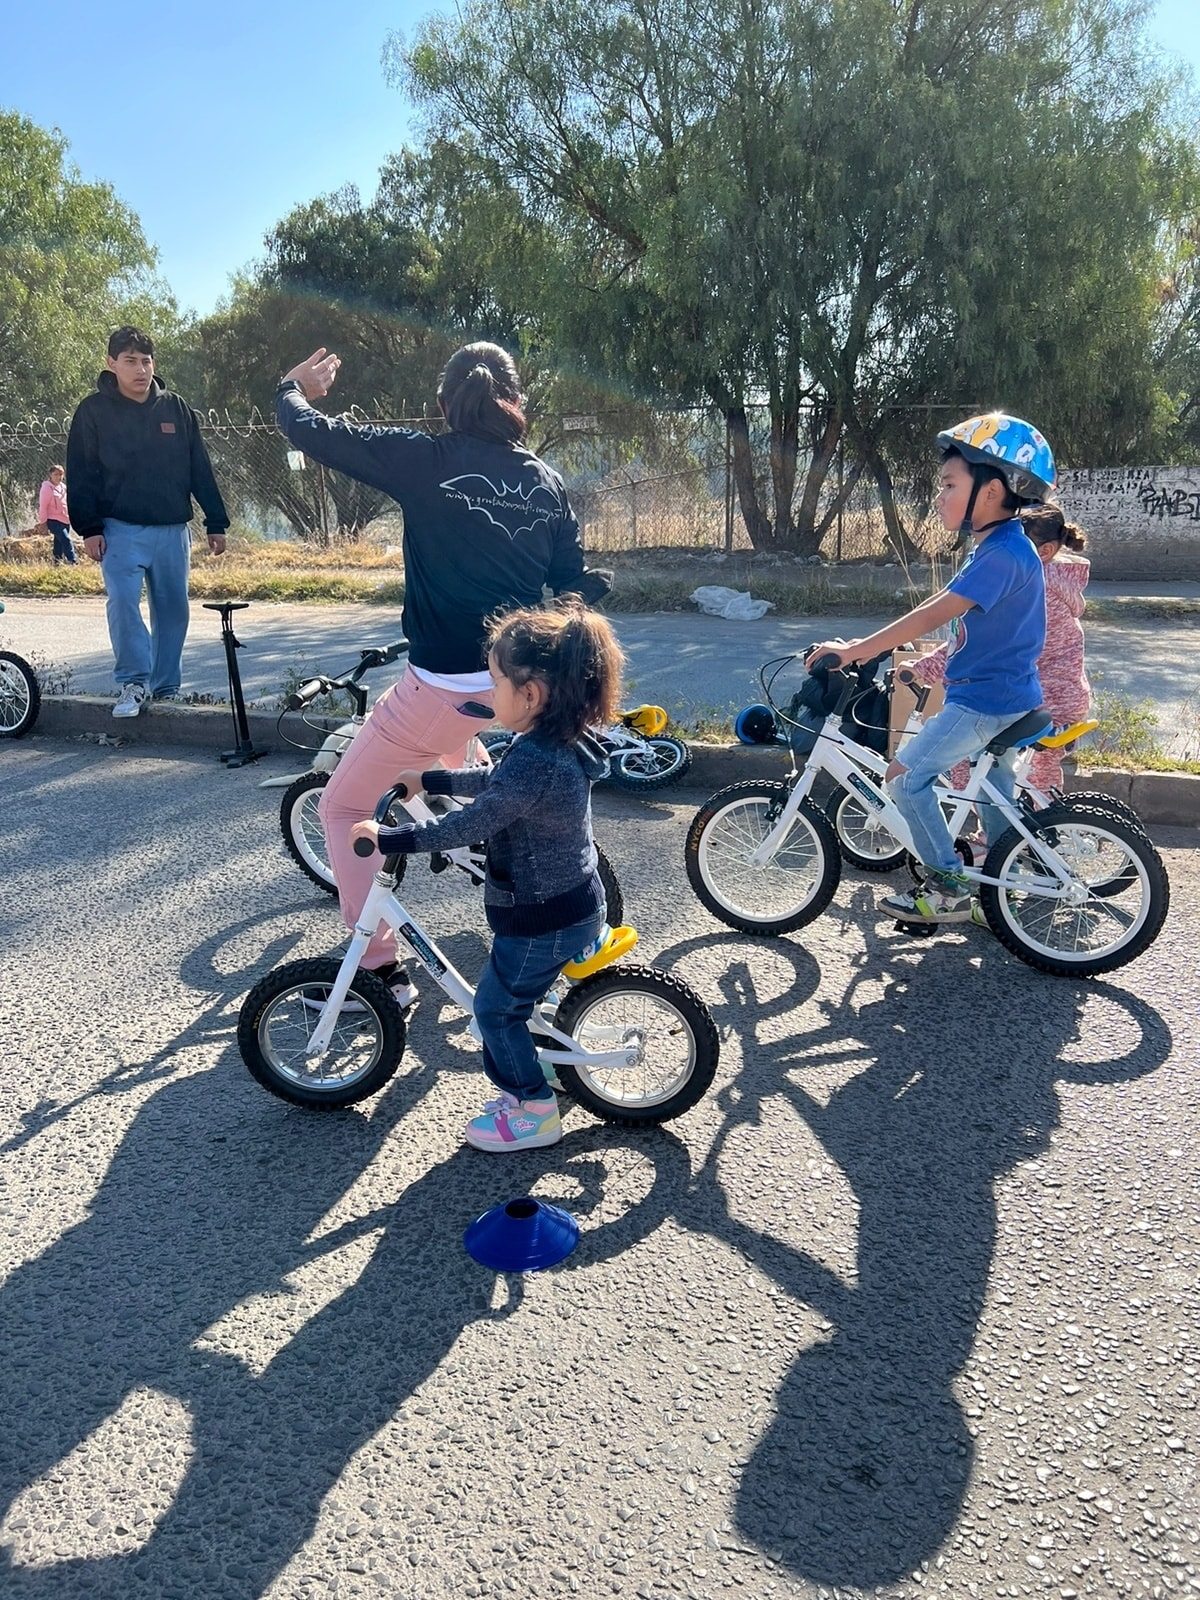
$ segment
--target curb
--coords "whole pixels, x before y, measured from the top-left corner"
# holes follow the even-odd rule
[[[175,705],[151,709],[132,719],[113,720],[111,698],[96,696],[45,696],[33,734],[61,738],[117,738],[131,746],[172,746],[210,750],[216,755],[238,743],[231,707]],[[1111,769],[1088,769],[1068,777],[1068,790],[1097,789],[1130,805],[1147,825],[1200,828],[1200,775],[1170,773],[1133,773]],[[787,769],[787,754],[778,746],[721,745],[692,742],[693,762],[685,786],[712,792],[736,782],[753,779],[781,779]],[[247,720],[252,743],[263,752],[293,748],[282,743],[276,730],[278,712],[248,711]],[[311,725],[330,731],[346,719],[313,717]],[[667,790],[653,792],[656,797],[669,795]]]

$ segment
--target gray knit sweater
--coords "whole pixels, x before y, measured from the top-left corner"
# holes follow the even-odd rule
[[[588,736],[568,745],[539,738],[536,730],[517,739],[497,767],[428,771],[421,776],[426,793],[473,799],[473,804],[429,822],[380,829],[379,848],[383,854],[425,853],[487,841],[487,873],[484,891],[485,910],[490,927],[498,934],[532,937],[573,925],[599,913],[605,904],[591,828],[590,785],[607,772],[607,759],[601,747]]]

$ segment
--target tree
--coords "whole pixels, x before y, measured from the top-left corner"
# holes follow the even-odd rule
[[[555,274],[534,309],[541,335],[602,373],[624,376],[643,394],[712,403],[727,419],[741,512],[756,548],[815,551],[837,507],[826,483],[840,445],[881,485],[897,543],[904,540],[884,448],[899,406],[947,399],[1023,408],[1075,450],[1125,448],[1148,435],[1162,398],[1150,360],[1164,233],[1195,174],[1194,152],[1175,127],[1175,92],[1140,55],[1136,0],[1001,0],[987,8],[966,0],[838,0],[474,0],[455,16],[427,20],[411,49],[393,39],[390,68],[426,106],[438,141],[466,145],[505,178],[531,231],[547,244]],[[768,417],[761,446],[754,429],[758,407]]]
[[[663,456],[690,465],[687,418],[677,428],[656,421],[648,409],[548,363],[533,312],[549,295],[554,273],[553,239],[541,239],[524,214],[516,191],[466,144],[432,143],[424,152],[402,151],[385,163],[374,199],[364,203],[352,186],[297,207],[266,235],[266,256],[253,275],[238,281],[228,303],[199,327],[199,351],[206,375],[205,404],[234,420],[267,412],[279,374],[318,345],[337,350],[345,359],[333,403],[375,417],[437,419],[433,401],[439,375],[450,353],[462,342],[490,338],[520,355],[535,450],[553,450],[557,463],[595,477],[637,454],[650,464]],[[245,497],[271,505],[306,539],[324,531],[322,508],[306,479],[288,471],[282,440],[249,454],[241,443],[218,435],[213,446]],[[332,473],[326,481],[340,533],[353,535],[382,508],[387,497]],[[603,443],[592,432],[563,429],[563,415],[604,412]]]
[[[169,292],[154,278],[155,252],[147,243],[137,219],[106,183],[85,183],[67,162],[67,145],[58,133],[45,130],[18,114],[0,111],[0,417],[7,419],[66,414],[94,384],[111,328],[128,319],[167,326],[169,336],[178,320]]]

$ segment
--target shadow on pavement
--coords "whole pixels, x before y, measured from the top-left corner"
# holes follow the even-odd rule
[[[313,1239],[318,1227],[436,1080],[435,1072],[405,1063],[372,1112],[309,1113],[285,1106],[253,1086],[231,1049],[214,1068],[164,1082],[138,1110],[104,1177],[87,1218],[14,1273],[0,1290],[0,1514],[131,1400],[152,1391],[187,1409],[191,1453],[182,1482],[154,1528],[142,1530],[127,1553],[88,1559],[42,1546],[22,1565],[20,1528],[8,1522],[0,1558],[0,1592],[21,1597],[254,1596],[264,1592],[313,1532],[322,1503],[357,1449],[383,1428],[473,1321],[509,1315],[520,1303],[520,1279],[511,1280],[507,1306],[490,1309],[495,1276],[466,1257],[461,1230],[514,1179],[466,1147],[431,1168],[394,1200]],[[601,1125],[570,1136],[538,1165],[538,1179],[567,1187],[584,1235],[566,1270],[576,1270],[625,1250],[661,1224],[687,1186],[691,1168],[685,1146],[670,1132],[628,1133]],[[213,1329],[252,1297],[292,1298],[288,1276],[357,1240],[369,1247],[362,1273],[322,1308],[254,1358],[253,1340],[223,1339]],[[152,1060],[114,1076],[98,1093],[118,1094],[161,1078],[179,1050],[232,1026],[217,1004]],[[631,1166],[646,1167],[634,1204],[614,1207],[611,1193]],[[184,963],[194,980],[212,972],[219,939]],[[30,1139],[55,1119],[46,1112],[21,1135]]]
[[[862,1588],[894,1583],[939,1549],[957,1519],[972,1468],[972,1442],[951,1385],[969,1358],[985,1303],[996,1232],[995,1182],[1016,1165],[1046,1150],[1061,1117],[1056,1082],[1118,1083],[1151,1072],[1168,1058],[1172,1037],[1157,1011],[1111,984],[1046,978],[1021,967],[984,935],[973,943],[930,941],[910,965],[872,931],[873,890],[858,890],[867,951],[840,1002],[822,1005],[825,1023],[783,1041],[755,1045],[753,1019],[780,1013],[778,998],[757,1006],[745,939],[732,937],[726,1007],[713,1006],[719,1027],[740,1022],[747,1065],[718,1098],[726,1119],[679,1220],[723,1240],[832,1325],[827,1338],[804,1349],[782,1385],[773,1418],[744,1471],[736,1498],[739,1533],[811,1582]],[[737,1128],[762,1126],[778,1114],[767,1103],[778,1096],[798,1114],[844,1176],[859,1205],[856,1279],[848,1281],[809,1253],[735,1217],[719,1171],[721,1152]],[[1059,1060],[1079,1037],[1083,1002],[1097,996],[1123,1013],[1120,1035],[1135,1041],[1110,1060]],[[821,974],[812,955],[796,943],[809,931],[770,945],[772,956],[794,963],[797,982],[784,999],[798,1006],[815,994]],[[839,1060],[852,1065],[852,1076],[826,1097],[805,1087],[805,1074]],[[689,950],[730,936],[719,935],[663,954],[662,965],[677,966]],[[866,980],[872,987],[860,1004],[856,993]]]

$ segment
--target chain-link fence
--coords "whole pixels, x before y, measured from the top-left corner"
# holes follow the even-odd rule
[[[742,511],[724,419],[701,411],[658,412],[629,408],[620,412],[535,419],[531,444],[563,474],[589,551],[612,552],[659,548],[738,551],[752,548]],[[259,538],[296,540],[315,546],[365,539],[398,544],[401,528],[398,510],[386,495],[322,467],[292,449],[270,421],[255,413],[245,423],[211,414],[202,430],[236,532]],[[821,557],[838,561],[894,557],[897,552],[878,481],[845,451],[838,451],[823,480],[817,505]],[[44,417],[0,426],[0,518],[5,536],[16,537],[35,529],[38,488],[53,464],[63,464],[69,421]],[[897,474],[889,489],[904,531],[918,547],[934,550],[945,540],[941,529],[929,515],[931,485]],[[769,423],[764,414],[751,418],[750,442],[759,470],[759,494],[771,511]],[[811,457],[800,445],[793,505],[799,506]],[[361,418],[377,425],[434,426],[427,418]],[[928,407],[911,420],[924,436],[941,424]]]

